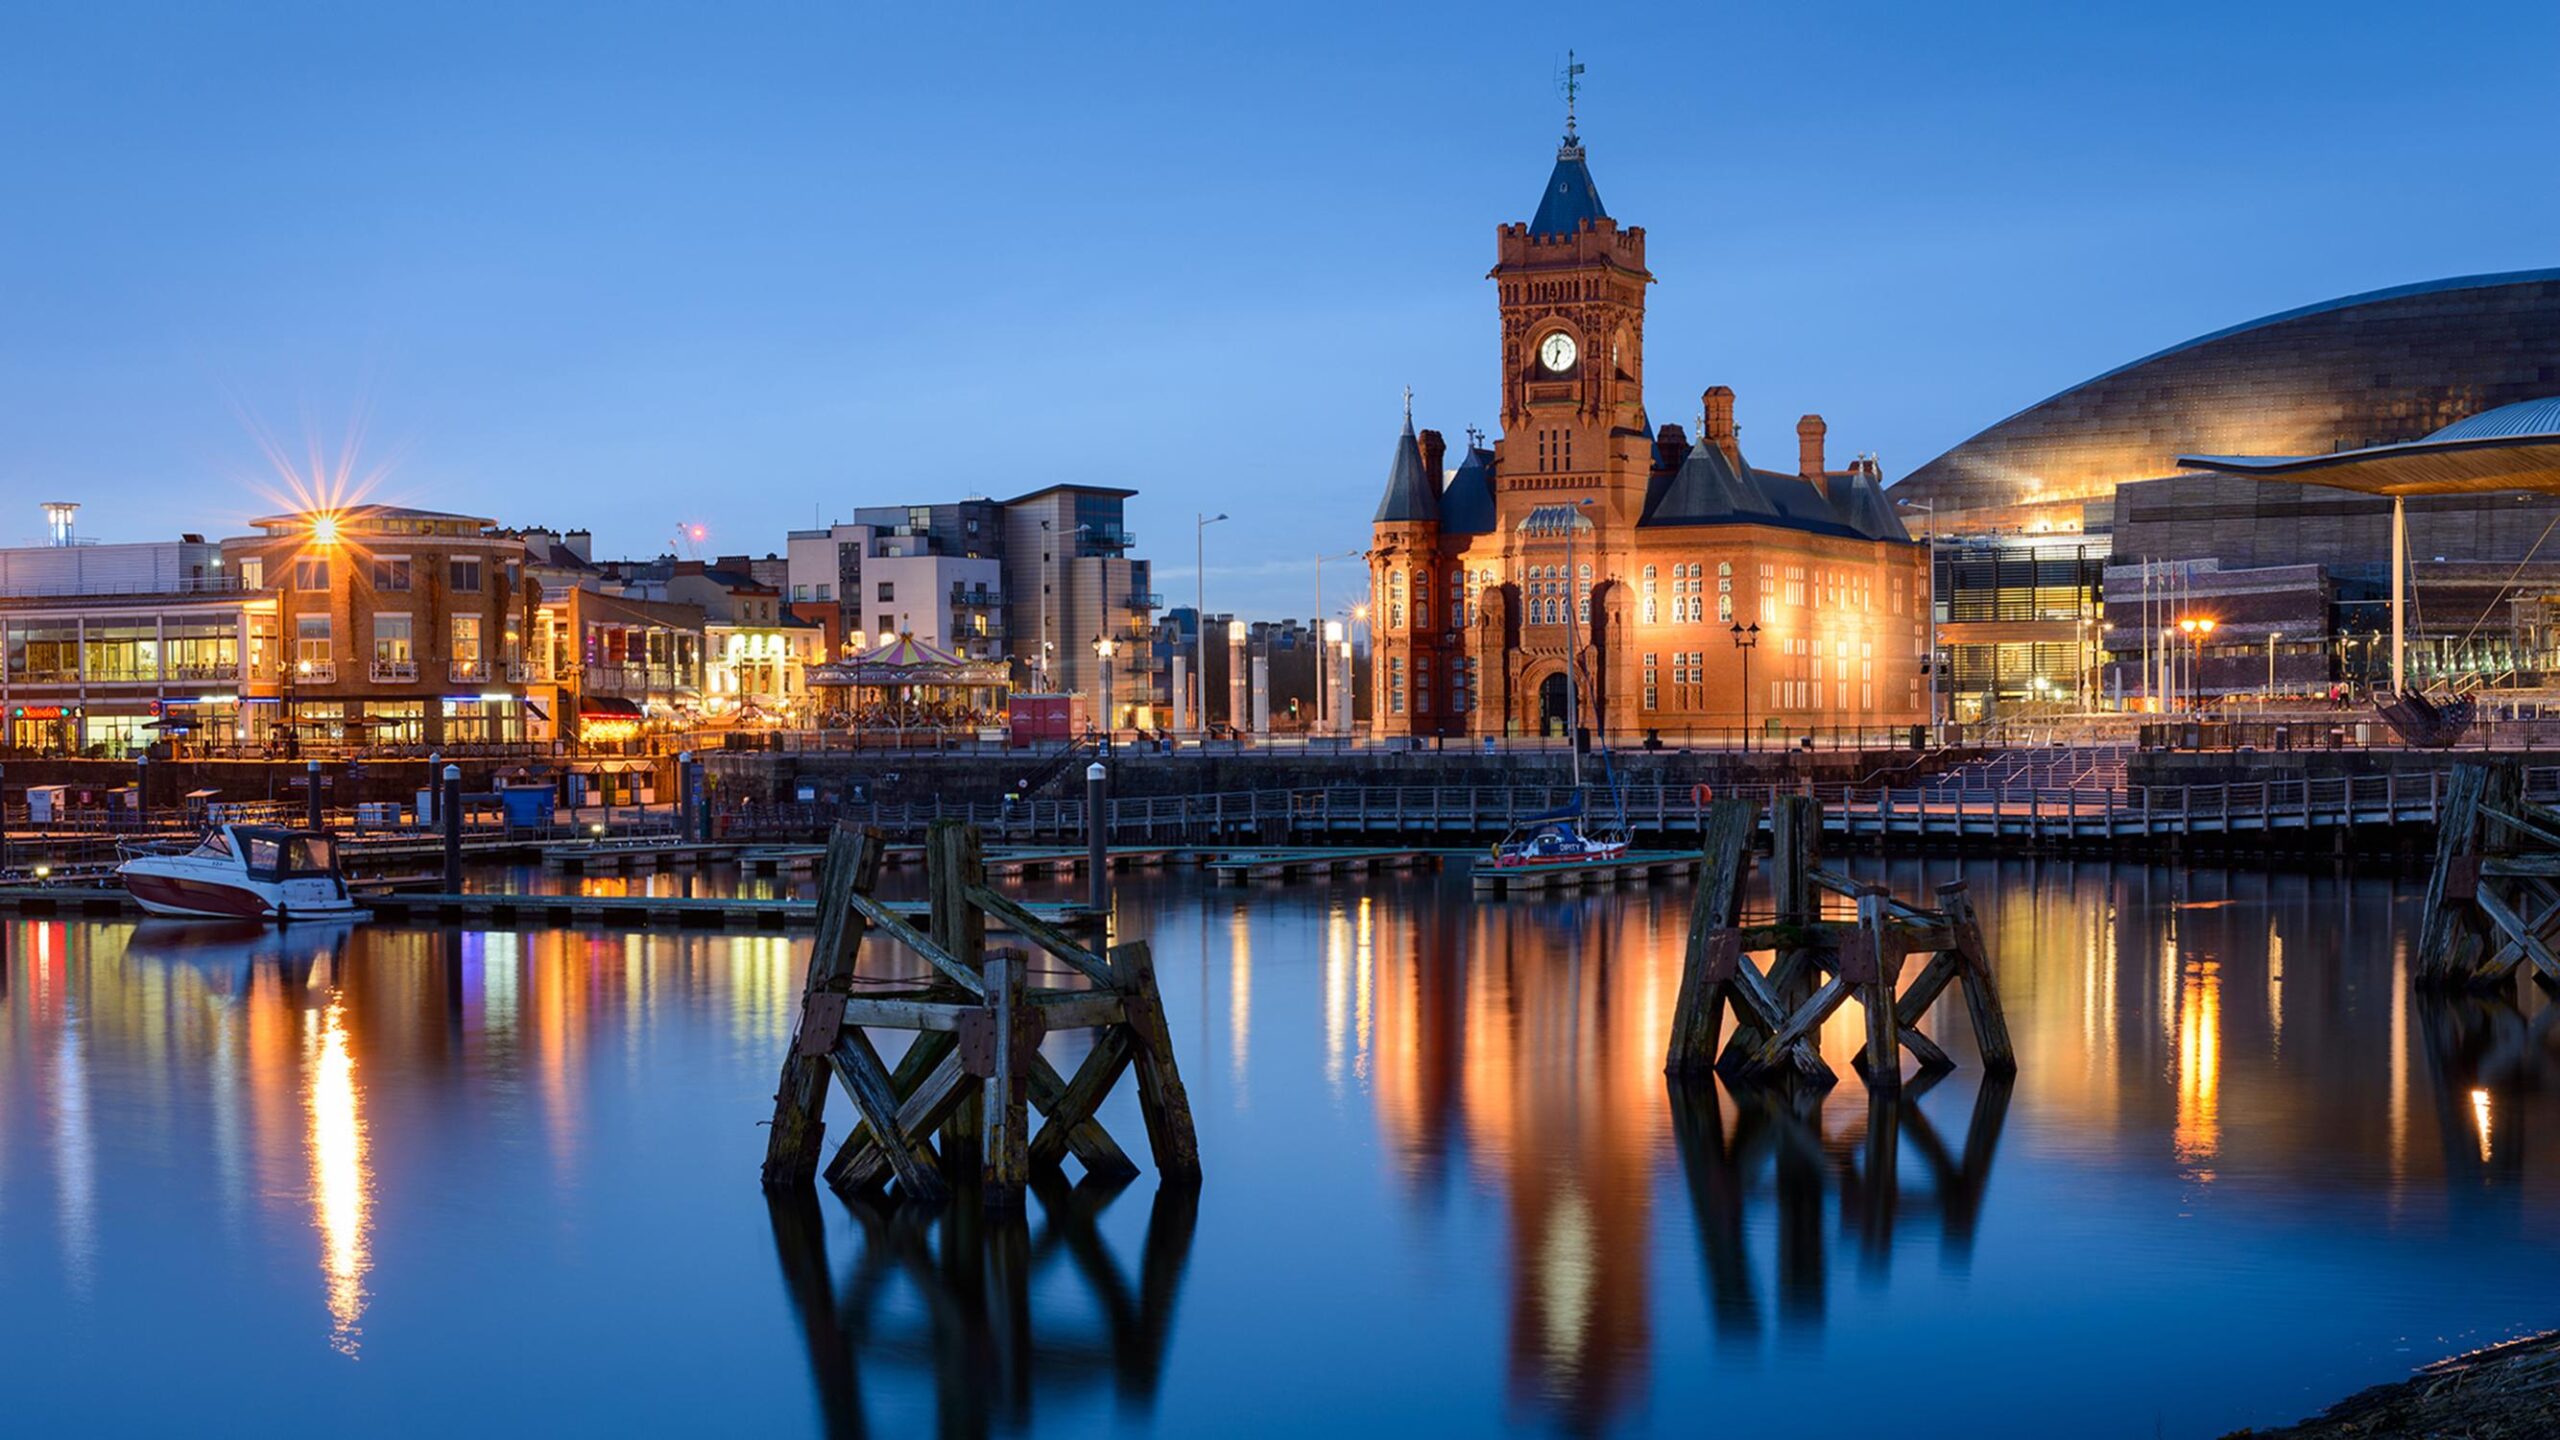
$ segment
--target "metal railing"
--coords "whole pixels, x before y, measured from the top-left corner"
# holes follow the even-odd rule
[[[369,679],[375,683],[403,683],[414,682],[418,677],[418,664],[413,660],[392,660],[378,658],[370,662],[368,669]]]

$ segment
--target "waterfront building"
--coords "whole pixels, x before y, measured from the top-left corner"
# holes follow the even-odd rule
[[[970,501],[951,506],[869,507],[857,512],[857,521],[789,533],[786,580],[790,614],[822,625],[826,653],[843,659],[907,636],[938,650],[980,661],[1005,659],[1004,582],[997,506],[991,501]]]
[[[1161,692],[1148,639],[1163,599],[1151,590],[1151,563],[1133,556],[1136,542],[1125,521],[1125,503],[1136,491],[1113,487],[1061,483],[1010,499],[1002,503],[1004,624],[1021,689],[1102,696],[1105,674],[1109,676],[1110,701],[1096,708],[1097,722],[1107,713],[1111,726],[1155,727],[1159,716],[1154,697]],[[1106,660],[1098,648],[1106,640],[1113,652]]]
[[[72,536],[68,504],[48,505],[55,542],[0,550],[0,719],[0,749],[9,753],[126,755],[165,740],[207,750],[229,750],[251,742],[262,702],[271,714],[277,625],[274,599],[243,586],[238,571],[224,565],[220,546],[193,534],[171,541],[97,545]]]
[[[542,599],[542,629],[549,642],[548,673],[565,737],[590,748],[634,745],[650,727],[683,728],[695,723],[703,713],[707,621],[700,606],[610,593],[599,587],[579,586]]]
[[[784,612],[781,586],[760,581],[746,557],[726,557],[712,563],[677,561],[660,587],[665,600],[699,609],[704,614],[702,703],[711,716],[746,715],[780,718],[801,707],[808,692],[806,672],[827,659],[823,626]]]
[[[2099,668],[2106,619],[2101,602],[2108,555],[2105,542],[2076,533],[1943,537],[1935,547],[1935,573],[1929,590],[1936,606],[1936,640],[1943,667],[1940,683],[1947,718],[1969,724],[2025,715],[2087,708],[2105,696]]]
[[[1607,214],[1571,126],[1533,219],[1498,227],[1495,266],[1501,435],[1488,446],[1472,437],[1451,470],[1440,434],[1414,429],[1409,409],[1374,520],[1371,564],[1373,732],[1386,736],[1560,734],[1577,706],[1583,728],[1618,737],[1897,726],[1924,720],[1925,557],[1884,499],[1878,466],[1866,457],[1832,469],[1821,416],[1801,418],[1792,470],[1759,469],[1744,457],[1731,389],[1711,386],[1701,396],[1697,435],[1649,422],[1644,393],[1645,232]]]
[[[245,589],[271,595],[276,634],[258,635],[251,615],[250,653],[256,659],[274,651],[275,728],[290,740],[427,747],[549,739],[550,724],[529,705],[526,648],[543,595],[525,573],[525,547],[485,518],[381,504],[271,515],[254,522],[258,535],[224,540],[221,560]]]
[[[2315,455],[2415,440],[2469,415],[2552,393],[2560,350],[2560,268],[2454,278],[2388,288],[2300,307],[2199,336],[2093,377],[2001,420],[1912,472],[1891,489],[1894,499],[1931,506],[1940,533],[2106,530],[2120,485],[2179,474],[2180,455]]]

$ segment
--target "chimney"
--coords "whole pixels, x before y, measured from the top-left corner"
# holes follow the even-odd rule
[[[1683,427],[1677,424],[1667,423],[1659,427],[1656,440],[1657,467],[1660,472],[1667,473],[1679,469],[1686,459],[1692,447]]]
[[[1443,468],[1446,448],[1444,437],[1435,430],[1425,429],[1418,432],[1417,439],[1423,473],[1436,488],[1445,485],[1446,473]]]
[[[1701,398],[1702,428],[1698,443],[1711,444],[1729,452],[1738,449],[1734,419],[1734,393],[1730,387],[1719,385],[1707,389]]]
[[[563,534],[560,542],[562,547],[578,557],[581,561],[592,562],[592,539],[590,531],[583,529],[572,529]]]
[[[1809,480],[1818,480],[1826,471],[1825,449],[1826,423],[1818,414],[1809,414],[1800,418],[1796,428],[1799,445],[1799,474]]]

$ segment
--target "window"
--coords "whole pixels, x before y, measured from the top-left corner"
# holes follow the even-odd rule
[[[1389,659],[1389,710],[1391,714],[1405,714],[1405,672],[1404,661],[1400,656]]]
[[[1657,656],[1651,653],[1643,655],[1642,672],[1642,708],[1648,711],[1658,709],[1658,677]]]
[[[294,589],[308,591],[326,591],[330,585],[329,561],[323,557],[301,557],[294,561]]]
[[[894,636],[894,615],[887,613],[882,613],[877,616],[876,632],[884,636]]]
[[[325,668],[332,663],[332,637],[330,617],[324,614],[305,614],[295,616],[296,654],[297,667]]]
[[[448,584],[450,590],[460,593],[479,593],[483,587],[483,560],[476,558],[458,558],[449,561]]]
[[[85,630],[85,678],[94,682],[152,681],[160,678],[157,624],[91,622]]]
[[[377,663],[404,663],[414,659],[412,622],[408,614],[378,614],[373,617],[374,645],[373,657]]]
[[[372,584],[377,591],[401,592],[410,590],[412,577],[411,561],[405,557],[377,557],[372,564]]]
[[[482,619],[478,616],[455,616],[452,620],[452,639],[451,660],[457,666],[476,666],[482,658]]]
[[[894,582],[882,581],[877,584],[877,601],[885,603],[894,602]]]

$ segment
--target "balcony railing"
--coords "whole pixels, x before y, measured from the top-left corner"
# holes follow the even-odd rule
[[[458,683],[487,683],[492,679],[493,673],[492,665],[486,660],[457,659],[449,660],[449,676],[452,681]]]
[[[334,660],[297,660],[288,676],[295,684],[333,684],[337,677]]]
[[[237,681],[241,676],[241,666],[235,662],[213,662],[193,664],[172,664],[166,667],[167,678],[174,681]]]
[[[1002,596],[1000,592],[984,590],[963,590],[955,587],[950,596],[950,603],[954,608],[988,609],[1001,608]]]
[[[411,683],[418,679],[418,666],[414,660],[397,660],[377,658],[369,664],[369,679],[375,683]]]
[[[553,677],[548,663],[536,660],[517,659],[508,661],[506,665],[507,679],[513,683],[548,683]]]
[[[1134,612],[1146,612],[1162,608],[1164,602],[1160,592],[1133,592],[1125,597],[1125,609]]]

